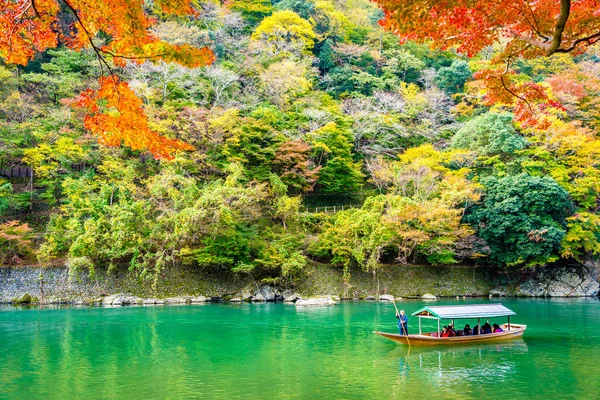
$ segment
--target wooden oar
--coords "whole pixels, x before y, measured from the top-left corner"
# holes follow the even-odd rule
[[[406,336],[408,346],[410,350],[410,346],[411,347],[407,332],[406,331],[405,327],[404,329],[404,324],[399,319],[400,326],[401,326],[405,336]],[[396,306],[394,298],[392,296],[392,302],[395,308],[396,312],[396,313],[399,317],[399,312],[397,306]]]

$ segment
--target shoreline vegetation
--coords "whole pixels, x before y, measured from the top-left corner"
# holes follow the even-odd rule
[[[0,45],[0,101],[0,263],[14,266],[1,270],[3,297],[73,298],[124,293],[142,298],[192,296],[270,297],[257,291],[266,286],[306,296],[323,295],[356,298],[392,293],[399,296],[496,294],[532,296],[579,296],[597,293],[600,246],[600,49],[584,45],[576,55],[559,52],[551,56],[502,48],[503,42],[468,40],[475,54],[461,55],[461,47],[440,49],[440,44],[401,40],[390,30],[404,13],[394,11],[396,6],[419,11],[418,2],[307,0],[212,0],[189,3],[189,9],[161,9],[156,2],[133,2],[125,15],[139,19],[139,31],[132,32],[120,13],[95,0],[85,9],[50,8],[39,14],[26,7],[27,18],[6,17],[22,47]],[[44,24],[34,31],[19,24],[31,20]],[[15,9],[21,2],[9,2],[0,17]],[[37,259],[41,268],[18,267]],[[81,42],[55,30],[60,25]],[[44,34],[43,44],[28,35]],[[110,13],[114,18],[98,18],[95,13]],[[428,24],[441,33],[447,27]],[[164,56],[146,57],[145,50]],[[414,26],[415,41],[422,26]]]

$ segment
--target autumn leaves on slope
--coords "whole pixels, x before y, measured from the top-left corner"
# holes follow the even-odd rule
[[[21,182],[0,181],[0,209],[34,222],[36,231],[46,231],[37,255],[43,260],[66,256],[73,270],[128,264],[133,270],[152,275],[180,261],[215,270],[233,270],[258,276],[292,279],[310,258],[330,262],[347,269],[354,264],[370,270],[392,261],[427,263],[482,262],[505,266],[541,265],[563,257],[581,260],[600,251],[597,203],[600,182],[597,132],[598,66],[593,51],[575,60],[569,55],[511,60],[514,83],[531,82],[560,107],[546,108],[537,124],[521,123],[517,98],[509,93],[503,102],[490,102],[490,84],[471,76],[494,67],[504,48],[485,48],[471,61],[409,42],[400,46],[397,38],[375,25],[382,13],[366,0],[281,2],[253,1],[203,2],[197,20],[164,15],[158,8],[150,10],[158,22],[151,34],[177,44],[211,45],[218,59],[208,68],[185,68],[176,64],[129,62],[121,70],[122,60],[100,51],[115,39],[96,34],[93,50],[49,49],[23,70],[0,67],[0,129],[3,163],[25,163],[35,172],[26,189]],[[367,197],[363,207],[331,215],[302,213],[302,203],[348,201],[347,194]],[[13,254],[23,253],[25,232],[4,224],[0,229],[0,247],[15,245]],[[95,75],[109,67],[130,84],[108,75],[96,90],[85,90]],[[33,203],[50,207],[51,219],[35,221],[30,213]],[[147,149],[170,162],[155,162],[132,149]],[[105,143],[115,147],[100,146],[84,132],[81,121]],[[86,113],[84,117],[60,105],[63,97]],[[106,58],[94,62],[95,51]],[[25,23],[38,17],[26,13]],[[190,145],[196,150],[176,152]]]

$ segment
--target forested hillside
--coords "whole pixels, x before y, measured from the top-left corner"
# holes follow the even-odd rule
[[[584,54],[557,54],[512,62],[509,87],[490,89],[488,72],[503,49],[491,44],[468,59],[452,50],[431,50],[427,45],[404,41],[377,24],[385,14],[369,0],[236,0],[230,1],[202,0],[194,17],[165,14],[149,5],[147,10],[157,21],[153,33],[169,44],[213,49],[215,61],[169,63],[167,58],[142,63],[101,60],[93,49],[76,51],[64,46],[44,51],[26,66],[0,64],[0,261],[4,264],[65,262],[73,272],[93,273],[99,268],[129,268],[144,277],[156,278],[160,271],[181,263],[198,268],[249,273],[256,277],[291,282],[310,260],[337,265],[347,273],[352,265],[371,271],[393,263],[437,265],[463,263],[515,270],[557,262],[575,265],[600,253],[599,193],[600,189],[600,49],[596,46]],[[518,86],[529,95],[523,99],[509,88]],[[118,89],[106,95],[106,87]]]

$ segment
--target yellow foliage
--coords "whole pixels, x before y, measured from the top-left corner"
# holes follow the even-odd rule
[[[293,46],[299,46],[302,52],[307,53],[313,48],[316,37],[315,33],[309,22],[303,19],[297,14],[292,11],[287,10],[276,12],[263,20],[250,38],[254,41],[261,41],[272,47],[270,51],[282,50],[286,48],[286,44],[290,44]]]
[[[399,161],[392,163],[393,179],[392,192],[412,199],[418,202],[423,202],[437,197],[447,204],[452,206],[463,205],[479,200],[479,185],[466,178],[471,171],[465,164],[458,169],[451,169],[446,166],[446,162],[454,158],[459,159],[468,155],[464,152],[454,152],[446,154],[436,151],[432,145],[427,144],[414,148],[407,149],[403,154],[399,155]]]
[[[311,89],[312,83],[308,77],[310,72],[306,67],[291,60],[285,60],[272,64],[260,75],[261,82],[266,95],[276,104],[282,107],[286,105],[295,98],[305,93]]]

